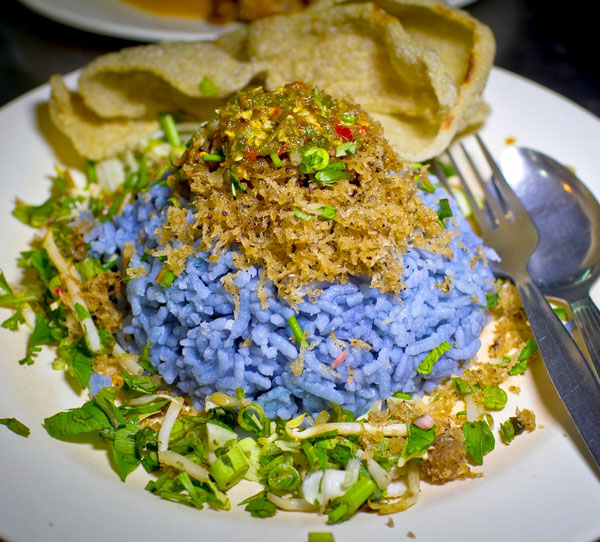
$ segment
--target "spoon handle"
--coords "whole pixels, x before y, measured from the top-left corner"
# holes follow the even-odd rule
[[[594,368],[600,378],[600,312],[589,296],[584,298],[570,303],[576,324],[582,335],[591,358]]]
[[[595,461],[597,468],[600,469],[600,408],[600,381],[573,339],[552,309],[539,289],[527,274],[524,273],[514,279],[540,352],[553,383]]]

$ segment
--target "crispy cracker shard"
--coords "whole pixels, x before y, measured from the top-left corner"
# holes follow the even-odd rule
[[[196,119],[206,119],[235,91],[258,84],[270,91],[287,82],[301,80],[320,87],[332,95],[357,102],[383,126],[386,136],[401,158],[413,161],[426,160],[442,152],[457,134],[482,122],[490,111],[481,96],[496,52],[491,30],[465,12],[435,0],[393,0],[373,2],[349,2],[322,0],[303,12],[256,21],[211,43],[190,43],[170,42],[134,47],[102,56],[83,69],[79,82],[78,108],[68,108],[61,102],[61,115],[52,116],[58,126],[73,140],[89,136],[95,143],[77,143],[77,150],[88,158],[106,156],[119,150],[117,142],[105,141],[102,119],[121,127],[127,118],[137,130],[139,120],[153,120],[160,111],[179,112]],[[74,124],[81,127],[75,134]]]

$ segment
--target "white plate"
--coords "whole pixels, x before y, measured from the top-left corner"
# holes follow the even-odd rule
[[[185,40],[213,40],[221,34],[238,26],[238,22],[224,25],[216,25],[206,21],[187,18],[155,15],[130,5],[120,0],[20,0],[29,8],[49,18],[64,24],[88,31],[104,35],[142,41]],[[455,7],[463,7],[474,2],[476,0],[448,0],[449,4]]]
[[[89,540],[141,540],[145,542],[171,540],[305,541],[311,531],[333,531],[336,542],[372,540],[407,540],[409,530],[421,541],[470,540],[502,541],[541,540],[588,542],[600,536],[600,483],[542,366],[533,366],[521,382],[523,392],[516,398],[519,405],[533,408],[542,428],[519,437],[508,447],[498,442],[497,449],[486,457],[483,478],[436,487],[425,486],[417,506],[393,517],[395,528],[386,526],[387,517],[362,513],[343,525],[328,527],[323,516],[282,513],[267,521],[252,518],[240,508],[229,512],[200,511],[160,500],[142,489],[149,477],[141,468],[123,485],[112,470],[104,452],[93,448],[95,443],[73,444],[51,439],[41,425],[43,418],[84,402],[61,376],[50,368],[51,355],[40,355],[34,366],[20,367],[17,362],[23,355],[26,337],[0,329],[3,351],[0,384],[0,418],[16,417],[32,429],[29,439],[21,438],[0,425],[0,536],[11,542]],[[485,96],[494,110],[482,133],[496,156],[506,145],[506,137],[516,138],[518,144],[535,147],[576,168],[596,196],[600,198],[600,181],[597,174],[597,143],[600,139],[600,120],[548,90],[502,70],[494,68]],[[53,136],[44,113],[49,89],[43,86],[0,110],[0,143],[4,158],[0,167],[0,226],[5,238],[0,265],[11,281],[18,277],[14,259],[33,234],[9,215],[16,195],[33,203],[45,200],[49,184],[45,181],[58,157],[40,133]],[[600,287],[593,292],[596,302],[600,301]],[[61,159],[70,159],[62,146]],[[10,314],[2,309],[0,319]]]
[[[159,16],[136,8],[119,0],[20,0],[29,8],[49,18],[64,24],[88,31],[104,35],[142,41],[185,40],[214,40],[221,34],[240,25],[237,24],[217,25],[201,20],[177,17]]]

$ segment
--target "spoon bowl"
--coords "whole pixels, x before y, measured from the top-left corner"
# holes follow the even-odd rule
[[[573,172],[555,160],[535,150],[525,148],[511,147],[503,152],[500,158],[500,167],[507,180],[534,221],[539,234],[539,243],[528,264],[528,270],[531,277],[545,295],[562,299],[570,305],[576,323],[582,334],[596,371],[600,376],[600,313],[588,294],[600,271],[600,206],[592,194]]]

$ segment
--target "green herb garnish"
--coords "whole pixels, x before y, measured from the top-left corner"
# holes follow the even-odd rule
[[[532,338],[529,338],[525,346],[521,351],[518,358],[518,362],[510,369],[508,374],[512,376],[521,375],[526,371],[528,364],[528,359],[532,357],[538,350],[538,346]]]
[[[302,211],[295,207],[292,208],[293,213],[296,217],[301,219],[305,221],[310,221],[314,217]]]
[[[406,459],[417,457],[421,457],[433,443],[435,439],[435,426],[427,430],[424,430],[413,424],[408,424],[408,435],[405,441],[401,452],[401,456]]]
[[[438,223],[445,229],[445,225],[444,220],[453,216],[452,211],[450,207],[449,202],[447,198],[441,198],[439,204],[439,209],[437,213],[438,217]]]
[[[560,307],[553,309],[555,313],[560,320],[564,322],[566,322],[569,320],[567,312],[564,308]]]
[[[430,352],[426,357],[419,365],[417,369],[418,373],[423,375],[431,373],[435,364],[441,357],[445,353],[451,350],[451,346],[448,342],[444,342]]]
[[[506,392],[502,389],[496,386],[491,385],[484,388],[483,393],[484,404],[486,408],[494,410],[498,410],[502,409],[506,405],[508,398]]]
[[[21,422],[15,418],[2,418],[0,421],[0,425],[4,425],[10,430],[18,435],[25,437],[29,436],[30,432],[29,428]]]
[[[461,378],[457,377],[452,377],[452,381],[456,390],[460,393],[467,394],[472,393],[473,391],[472,387],[466,381]]]
[[[341,144],[336,147],[336,151],[335,153],[336,157],[342,157],[352,155],[356,153],[358,146],[358,141],[348,142]]]
[[[216,95],[220,92],[220,88],[209,78],[205,74],[198,85],[198,88],[202,95],[207,97],[211,97]]]
[[[489,426],[485,421],[481,420],[482,421],[466,422],[463,426],[463,433],[465,441],[465,446],[470,456],[475,464],[479,465],[483,465],[483,456],[493,450],[495,445],[495,440],[493,435]]]

